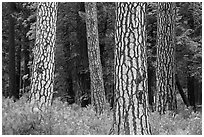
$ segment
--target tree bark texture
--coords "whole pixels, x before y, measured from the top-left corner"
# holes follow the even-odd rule
[[[9,21],[9,91],[10,95],[8,96],[15,98],[13,99],[17,99],[18,98],[18,94],[16,89],[16,83],[15,66],[15,22],[14,24],[15,20],[13,17],[13,14],[15,6],[15,3],[14,2],[10,2],[9,5],[10,10]]]
[[[113,133],[115,134],[138,135],[151,134],[149,122],[148,117],[148,101],[147,94],[148,96],[147,88],[148,90],[147,79],[147,66],[146,43],[146,33],[145,19],[146,9],[146,3],[130,3],[122,2],[116,4],[116,23],[115,42],[116,46],[114,63],[115,69],[114,81],[115,85],[114,98],[114,116]]]
[[[41,2],[38,4],[37,11],[37,15],[36,34],[36,38],[35,45],[33,49],[33,52],[34,56],[32,69],[31,86],[30,102],[33,106],[32,110],[43,111],[45,110],[47,106],[51,105],[52,97],[53,93],[54,75],[54,52],[56,35],[56,31],[57,9],[57,3],[53,2]]]
[[[105,97],[104,80],[103,82],[102,68],[100,56],[99,42],[98,33],[98,27],[97,14],[96,3],[92,2],[94,3],[85,3],[86,19],[87,40],[88,44],[88,49],[89,67],[90,71],[91,87],[91,101],[92,103],[95,107],[97,113],[100,114],[104,111],[105,103],[106,102]]]
[[[175,110],[176,108],[176,102],[175,81],[175,70],[174,66],[175,62],[174,56],[175,52],[175,3],[169,2],[166,3],[162,2],[158,3],[157,24],[157,59],[156,80],[157,90],[156,105],[156,111],[160,112],[160,114],[164,114],[166,110]]]

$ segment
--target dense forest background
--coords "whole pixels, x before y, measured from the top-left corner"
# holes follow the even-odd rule
[[[91,104],[91,89],[87,42],[87,38],[85,12],[85,6],[83,2],[71,3],[58,3],[58,10],[56,34],[55,53],[54,95],[54,99],[58,99],[69,104],[73,104],[74,103],[82,107],[84,107]],[[32,50],[35,44],[36,35],[36,17],[37,3],[27,2],[25,3],[20,2],[11,4],[7,3],[2,3],[2,94],[3,98],[12,98],[15,102],[22,97],[27,95],[30,89],[31,72],[32,70],[31,66],[33,58],[33,54]],[[176,2],[176,9],[175,48],[175,59],[176,83],[177,89],[176,93],[178,98],[183,102],[182,106],[178,106],[178,108],[186,105],[187,107],[192,106],[194,111],[199,111],[202,104],[202,3],[194,2]],[[115,3],[107,2],[97,2],[98,33],[99,37],[100,54],[105,91],[105,97],[112,109],[114,102],[114,59],[115,41],[114,37],[115,31]],[[154,107],[154,101],[153,97],[156,91],[156,60],[157,56],[156,52],[157,32],[157,3],[147,3],[146,27],[147,45],[148,83],[148,93],[149,97],[148,102]],[[14,38],[14,41],[9,40],[12,34]],[[9,79],[9,75],[14,77]]]
[[[74,102],[76,92],[80,92],[82,98],[90,95],[90,84],[88,62],[87,55],[86,32],[84,15],[85,9],[83,3],[60,3],[58,10],[57,35],[55,65],[56,63],[55,76],[55,91],[57,96],[69,102]],[[187,76],[193,77],[198,85],[202,80],[202,71],[201,67],[202,61],[201,42],[202,30],[202,7],[200,3],[177,3],[176,34],[176,69],[178,77],[182,87],[185,89],[187,88]],[[29,75],[28,67],[32,60],[32,48],[34,44],[35,37],[36,5],[35,3],[16,3],[13,12],[15,27],[15,57],[16,92],[22,94],[27,91],[28,85],[24,84],[30,79],[22,79],[24,76]],[[114,3],[97,3],[99,34],[99,40],[100,50],[103,72],[103,76],[105,85],[106,97],[111,100],[113,88],[113,76],[114,38],[114,22],[115,16],[114,7]],[[9,15],[11,11],[7,3],[3,3],[2,10],[2,54],[3,58],[2,63],[3,74],[2,77],[2,86],[3,96],[8,97],[9,95],[9,79],[8,75],[9,65],[9,47],[8,43],[9,29]],[[148,56],[148,62],[150,71],[155,72],[156,48],[156,29],[157,31],[156,3],[149,3],[147,10],[147,34]],[[151,74],[150,79],[154,79],[154,72],[149,74]],[[152,80],[151,87],[155,88],[154,80]]]

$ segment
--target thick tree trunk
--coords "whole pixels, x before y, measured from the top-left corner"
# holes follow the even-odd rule
[[[174,66],[175,61],[174,57],[175,51],[175,3],[170,2],[166,3],[162,2],[158,4],[157,27],[157,63],[156,78],[157,88],[156,105],[156,109],[160,114],[164,114],[166,110],[174,110],[177,108],[176,104],[176,100],[175,79],[175,70]]]
[[[9,5],[10,9],[9,22],[9,89],[10,97],[12,97],[15,99],[13,100],[18,99],[18,93],[16,89],[16,83],[15,66],[15,28],[14,30],[15,25],[14,23],[15,21],[13,17],[12,18],[13,11],[14,13],[15,4],[14,2],[10,2]]]
[[[97,14],[96,3],[85,3],[86,17],[86,25],[87,33],[88,51],[89,64],[91,83],[91,101],[93,105],[94,105],[97,113],[100,114],[104,111],[106,101],[105,96],[104,82],[103,81],[102,68],[100,56],[99,42],[98,33],[98,27]]]
[[[145,21],[146,3],[117,3],[116,10],[116,25],[115,42],[116,46],[115,53],[115,74],[114,78],[115,86],[115,95],[114,116],[113,133],[115,134],[138,135],[151,134],[149,122],[148,117],[148,97],[147,71],[147,67],[146,44],[146,33]]]
[[[54,52],[56,35],[56,31],[57,9],[57,3],[53,2],[41,2],[38,4],[37,11],[37,15],[36,34],[36,38],[35,47],[33,48],[33,52],[34,56],[32,70],[31,84],[31,88],[30,103],[33,105],[32,110],[37,111],[42,110],[40,111],[45,111],[47,106],[51,105],[52,98],[53,94],[54,76]]]

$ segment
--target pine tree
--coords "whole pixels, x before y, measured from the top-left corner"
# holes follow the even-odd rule
[[[157,22],[157,58],[156,79],[156,85],[157,90],[156,103],[156,111],[160,112],[160,114],[164,114],[166,110],[172,110],[176,109],[176,103],[175,82],[175,70],[174,66],[175,61],[174,57],[175,51],[175,3],[170,2],[166,3],[158,3]]]
[[[37,13],[36,34],[36,38],[35,45],[33,49],[33,52],[34,56],[32,70],[31,83],[31,87],[30,102],[33,106],[32,110],[36,110],[39,111],[39,110],[43,111],[45,110],[47,106],[51,105],[52,97],[53,93],[54,75],[54,52],[56,35],[56,31],[57,9],[57,3],[53,2],[40,2],[38,5],[37,9]]]
[[[114,116],[113,133],[115,134],[138,135],[151,134],[150,127],[148,119],[148,115],[147,84],[147,66],[146,43],[146,30],[145,21],[146,7],[146,3],[117,3],[116,10],[116,23],[115,42],[116,46],[115,53],[115,74],[114,78],[115,84],[115,93]]]
[[[105,92],[103,78],[102,72],[102,68],[100,56],[99,42],[98,33],[98,27],[97,14],[96,3],[92,2],[94,3],[85,3],[86,19],[87,40],[88,44],[88,49],[89,67],[90,71],[91,87],[91,101],[92,103],[95,107],[96,112],[99,114],[101,114],[104,110],[106,100],[105,99]]]

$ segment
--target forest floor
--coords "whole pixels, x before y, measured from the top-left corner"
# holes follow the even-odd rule
[[[51,107],[50,107],[48,112],[39,114],[40,113],[34,113],[36,114],[30,112],[30,107],[25,98],[23,98],[18,101],[14,103],[11,99],[7,99],[3,98],[2,102],[2,134],[5,135],[88,135],[86,134],[95,135],[107,135],[112,125],[112,118],[113,112],[108,108],[101,116],[97,116],[94,111],[93,106],[90,106],[83,108],[75,104],[69,105],[58,100],[57,99]],[[156,112],[151,112],[149,117],[152,133],[154,135],[202,135],[202,112],[200,108],[198,112],[194,112],[192,108],[186,108],[181,99],[179,94],[177,103],[178,105],[177,113],[169,111],[165,114],[161,116]]]

